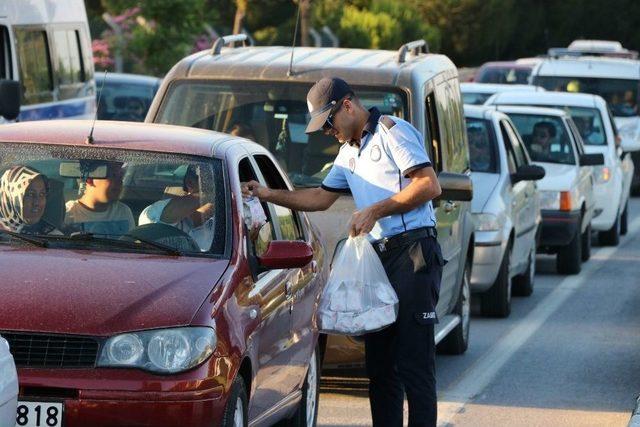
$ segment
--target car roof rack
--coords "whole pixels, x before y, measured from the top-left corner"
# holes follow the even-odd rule
[[[222,47],[233,43],[234,44],[237,42],[242,42],[245,47],[248,41],[251,45],[251,40],[247,34],[237,34],[233,35],[228,35],[217,38],[213,44],[210,52],[212,56],[218,55],[221,53]]]
[[[429,53],[429,48],[427,42],[423,39],[418,39],[420,40],[415,40],[402,45],[398,51],[398,55],[397,59],[398,63],[402,63],[406,62],[406,55],[410,50],[416,56]]]
[[[615,51],[610,50],[592,49],[561,48],[549,48],[547,54],[547,56],[551,58],[570,57],[596,56],[599,57],[622,58],[631,59],[637,59],[638,55],[638,51],[633,51],[626,49]]]

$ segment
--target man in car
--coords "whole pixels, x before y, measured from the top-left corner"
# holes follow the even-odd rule
[[[296,210],[311,211],[326,210],[336,201],[340,193],[351,192],[358,210],[351,217],[350,236],[366,235],[372,243],[399,298],[399,312],[396,322],[383,330],[365,335],[366,367],[370,381],[369,394],[374,426],[401,426],[403,421],[403,400],[405,391],[409,402],[409,426],[435,426],[437,417],[434,328],[441,275],[444,262],[436,236],[436,221],[431,200],[440,195],[441,191],[437,178],[425,149],[422,135],[409,123],[397,117],[382,116],[377,108],[365,109],[349,85],[339,78],[323,78],[312,87],[307,97],[311,118],[306,131],[310,133],[321,130],[339,140],[342,145],[333,165],[321,187],[293,191],[269,189],[254,181],[243,184],[243,193]]]
[[[123,164],[119,162],[81,161],[82,168],[87,176],[81,179],[80,198],[66,203],[65,223],[72,230],[116,237],[125,234],[136,225],[130,208],[118,200],[122,189],[124,171]],[[100,166],[106,166],[106,176],[98,178],[91,177],[92,172],[98,170]]]
[[[469,144],[469,149],[471,168],[472,171],[481,172],[487,172],[491,170],[491,160],[490,149],[486,135],[483,129],[477,126],[471,126],[467,128]]]
[[[556,135],[556,129],[553,123],[545,121],[540,121],[535,124],[530,139],[529,150],[531,151],[531,155],[534,160],[543,161],[553,158],[551,153],[553,140]]]

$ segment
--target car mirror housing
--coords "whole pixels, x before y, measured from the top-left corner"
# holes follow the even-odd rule
[[[584,154],[580,155],[580,166],[597,166],[604,165],[604,158],[603,154],[599,153],[594,153],[596,154]]]
[[[535,165],[526,165],[519,167],[517,171],[511,175],[511,180],[513,184],[514,184],[520,181],[535,181],[543,179],[546,173],[545,169],[543,167]]]
[[[267,269],[300,268],[310,263],[313,259],[313,249],[308,243],[301,241],[271,241],[266,250],[258,259],[260,266]]]
[[[438,198],[439,200],[462,201],[471,201],[473,196],[473,186],[471,178],[467,174],[462,174],[446,172],[440,172],[438,175],[438,180],[440,184],[442,192]]]
[[[8,120],[15,120],[18,116],[20,112],[20,85],[17,81],[2,79],[0,82],[0,115],[4,117]]]

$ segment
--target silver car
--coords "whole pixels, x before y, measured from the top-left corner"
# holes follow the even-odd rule
[[[503,317],[510,315],[512,288],[515,294],[526,296],[532,294],[535,270],[535,261],[538,233],[541,220],[539,195],[534,181],[542,179],[546,173],[543,168],[532,164],[516,130],[508,116],[491,108],[465,105],[466,124],[469,143],[471,175],[474,188],[472,211],[476,225],[471,283],[471,292],[480,294],[481,310],[484,315]]]

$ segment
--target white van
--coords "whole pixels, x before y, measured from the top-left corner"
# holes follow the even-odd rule
[[[613,115],[622,141],[622,146],[625,151],[633,152],[632,157],[636,165],[640,165],[640,113],[638,104],[640,83],[640,60],[587,56],[579,57],[569,57],[549,58],[541,62],[532,72],[532,84],[543,87],[550,91],[584,92],[599,95],[606,100]],[[632,186],[635,190],[640,189],[640,177],[637,166]]]
[[[91,48],[91,41],[85,7],[83,0],[32,0],[28,2],[21,0],[1,0],[0,8],[0,123],[13,120],[24,121],[65,118],[92,118],[96,111],[94,69]]]
[[[599,232],[600,244],[617,245],[621,234],[625,234],[627,229],[629,192],[634,171],[634,166],[629,155],[623,152],[616,137],[615,124],[610,116],[606,103],[602,97],[596,95],[559,92],[511,92],[498,94],[488,100],[486,105],[528,105],[563,109],[571,116],[581,135],[586,153],[602,153],[606,163],[594,169],[595,184],[594,191],[596,203],[592,225],[594,230]]]

